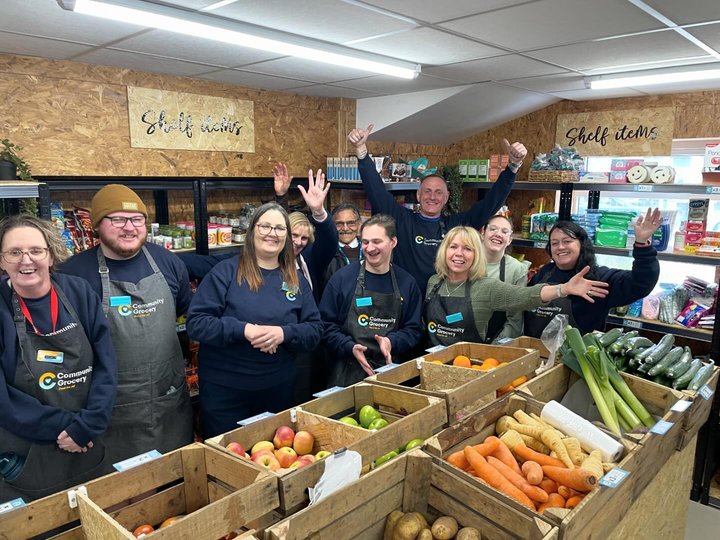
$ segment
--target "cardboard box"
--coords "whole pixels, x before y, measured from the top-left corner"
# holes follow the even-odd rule
[[[468,161],[470,160],[466,160],[462,159],[463,160],[459,160],[459,175],[464,179],[462,180],[467,180],[469,179],[468,174]]]
[[[704,171],[720,171],[720,143],[711,143],[705,145]]]
[[[688,217],[688,221],[700,221],[706,223],[708,216],[710,199],[690,199],[689,202]]]

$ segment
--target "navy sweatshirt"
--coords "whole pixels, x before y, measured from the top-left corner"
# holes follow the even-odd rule
[[[609,294],[606,298],[595,298],[594,303],[590,303],[580,297],[570,296],[572,307],[572,313],[579,330],[584,333],[594,330],[603,330],[610,308],[629,304],[650,294],[658,281],[660,269],[656,250],[652,247],[634,247],[633,252],[633,265],[630,271],[614,269],[603,266],[598,266],[591,272],[592,277],[587,279],[607,282]],[[530,281],[528,285],[534,285],[544,280],[551,284],[562,284],[570,280],[576,273],[574,269],[565,271],[557,268],[554,262],[550,262],[541,268]]]
[[[357,343],[343,329],[351,304],[354,298],[361,262],[355,261],[335,272],[325,288],[320,305],[320,313],[325,326],[324,343],[331,352],[343,358],[352,358],[352,347]],[[413,349],[419,342],[423,334],[423,328],[421,320],[422,310],[422,296],[414,279],[409,273],[395,265],[394,270],[403,303],[399,330],[387,334],[392,344],[392,356],[405,353]],[[393,292],[390,272],[382,274],[374,274],[366,270],[365,277],[366,290],[388,294]]]
[[[199,378],[212,383],[241,390],[255,390],[272,387],[293,378],[295,373],[294,357],[296,353],[313,350],[321,341],[323,325],[307,281],[300,275],[300,292],[294,295],[283,290],[283,280],[280,270],[262,270],[263,283],[257,292],[251,292],[245,281],[241,286],[237,284],[238,255],[217,264],[203,280],[192,300],[187,319],[187,332],[191,338],[200,342],[199,359]],[[274,354],[265,353],[253,347],[244,335],[246,323],[281,326],[284,334],[284,341]]]
[[[159,245],[146,243],[145,246],[153,258],[168,284],[175,302],[177,316],[186,314],[192,297],[187,269],[178,256]],[[102,287],[98,271],[97,252],[97,246],[72,257],[60,267],[60,272],[81,277],[88,281],[95,292],[102,298]],[[125,260],[114,260],[106,257],[111,280],[137,283],[142,279],[152,274],[152,269],[142,250],[135,257]]]
[[[11,386],[15,378],[19,349],[16,331],[12,315],[11,290],[6,279],[0,280],[0,370],[0,426],[21,438],[36,443],[54,443],[58,435],[64,430],[71,436],[75,443],[82,447],[105,431],[115,399],[117,382],[117,363],[106,319],[102,312],[100,301],[85,280],[76,277],[55,274],[53,278],[64,293],[77,313],[80,320],[76,322],[82,326],[93,348],[94,356],[91,385],[85,406],[81,410],[73,411],[45,405],[34,397]],[[48,333],[52,331],[50,312],[50,294],[38,299],[29,299],[25,302],[40,333]],[[60,302],[57,329],[65,328],[71,321],[70,315]],[[26,321],[26,330],[33,332],[32,328]]]
[[[394,217],[397,224],[398,244],[394,251],[394,262],[409,272],[415,279],[420,290],[425,291],[429,277],[435,273],[434,264],[436,253],[443,237],[441,223],[444,223],[446,232],[456,225],[467,225],[477,228],[482,227],[487,221],[504,203],[513,186],[516,175],[508,168],[502,171],[494,185],[487,193],[484,199],[476,203],[467,211],[437,218],[426,218],[396,203],[391,193],[386,190],[382,179],[376,170],[372,159],[367,156],[358,162],[363,185],[371,205],[373,214],[388,214]]]

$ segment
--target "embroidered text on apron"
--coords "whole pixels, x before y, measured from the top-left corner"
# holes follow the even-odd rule
[[[501,333],[507,320],[507,313],[504,311],[493,311],[487,326],[487,330],[485,338],[485,343],[492,343],[495,338]],[[506,265],[505,256],[503,256],[500,261],[499,268],[499,280],[503,282],[505,281],[505,269]]]
[[[104,439],[107,450],[109,472],[114,463],[154,449],[164,453],[192,442],[191,406],[185,380],[185,362],[176,331],[176,309],[170,288],[148,250],[143,246],[142,251],[154,273],[142,279],[137,284],[111,280],[102,248],[98,247],[97,252],[102,289],[102,306],[107,316],[118,361],[118,392],[109,427]]]
[[[16,293],[12,292],[13,314],[18,341],[18,357],[15,376],[12,386],[47,405],[75,412],[80,410],[85,406],[91,382],[94,351],[75,311],[61,289],[53,281],[53,286],[60,302],[71,316],[74,326],[68,325],[59,332],[52,331],[51,335],[39,335],[33,331],[27,330],[26,319],[22,312],[20,299]],[[24,466],[18,476],[10,482],[0,479],[0,502],[21,497],[27,502],[62,490],[100,475],[104,454],[104,447],[100,440],[93,441],[94,446],[85,453],[72,453],[60,449],[54,441],[46,444],[33,443],[0,428],[3,451],[13,452],[26,458]]]
[[[380,351],[375,335],[385,336],[399,328],[403,302],[392,265],[389,270],[394,293],[388,294],[365,290],[365,266],[363,262],[360,267],[355,293],[350,306],[343,331],[352,337],[356,343],[366,346],[365,356],[371,368],[376,368],[386,364],[386,360]],[[363,379],[368,376],[355,358],[351,357],[336,360],[330,385],[349,386]]]
[[[540,338],[544,329],[556,315],[565,314],[568,316],[568,321],[571,326],[576,327],[577,325],[573,316],[571,299],[568,296],[563,298],[558,298],[545,305],[529,311],[524,311],[524,325],[523,334],[532,337]],[[556,284],[550,281],[552,272],[548,272],[539,283]]]
[[[430,342],[434,346],[441,345],[448,346],[460,341],[482,342],[476,326],[472,307],[471,290],[471,285],[467,280],[464,284],[464,297],[440,296],[439,291],[445,280],[440,280],[427,296],[425,308],[425,317],[426,327]]]

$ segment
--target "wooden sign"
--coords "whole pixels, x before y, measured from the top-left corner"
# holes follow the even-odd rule
[[[574,146],[581,156],[655,156],[670,155],[671,151],[674,123],[674,108],[650,108],[642,109],[607,111],[557,115],[556,143],[563,147]]]
[[[232,99],[136,87],[128,87],[128,104],[131,146],[137,148],[156,148],[211,151],[255,152],[254,123],[254,110],[252,101]]]

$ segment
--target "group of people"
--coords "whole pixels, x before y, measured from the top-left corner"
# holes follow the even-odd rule
[[[450,194],[442,176],[423,178],[417,192],[419,212],[396,205],[366,152],[372,127],[352,130],[347,138],[357,154],[362,181],[374,214],[364,222],[353,204],[338,204],[330,216],[323,206],[330,186],[321,171],[308,173],[308,187],[298,187],[311,215],[287,211],[287,195],[292,178],[282,163],[273,169],[276,200],[261,205],[252,216],[241,255],[179,257],[146,241],[148,209],[134,191],[122,185],[107,185],[92,198],[91,219],[100,244],[67,260],[66,251],[51,224],[26,215],[7,218],[0,226],[0,378],[0,408],[0,502],[18,497],[31,500],[108,472],[116,462],[150,450],[169,451],[192,441],[191,408],[184,377],[185,364],[176,332],[176,316],[187,313],[187,334],[199,343],[200,414],[205,438],[234,429],[238,421],[265,411],[276,412],[308,399],[311,392],[329,386],[354,384],[387,363],[407,360],[431,345],[448,345],[460,341],[490,342],[523,334],[538,336],[553,317],[562,312],[581,330],[602,329],[609,309],[648,295],[657,282],[660,267],[650,238],[660,224],[660,213],[650,210],[637,220],[633,270],[623,271],[598,266],[586,231],[571,222],[557,222],[546,248],[552,260],[527,283],[527,268],[504,252],[512,239],[512,222],[496,213],[504,203],[527,152],[523,144],[503,141],[511,162],[484,198],[462,214],[443,215]],[[195,295],[190,294],[189,277],[203,278]]]

